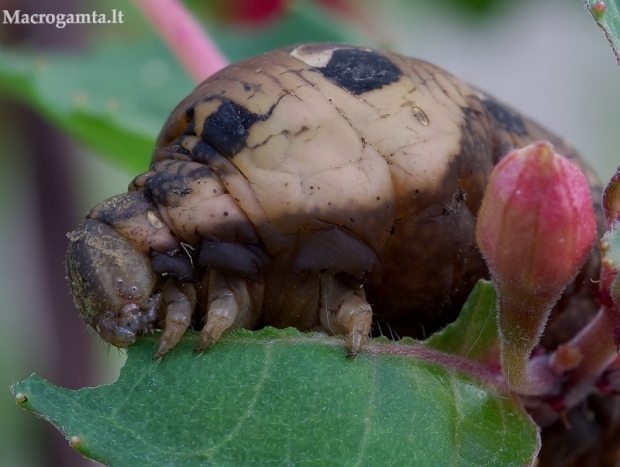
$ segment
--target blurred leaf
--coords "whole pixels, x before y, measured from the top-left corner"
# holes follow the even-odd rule
[[[0,49],[0,91],[21,100],[93,149],[103,152],[115,163],[134,172],[144,171],[148,166],[155,139],[167,116],[178,102],[193,89],[193,84],[160,42],[154,42],[100,48],[90,53],[76,54],[18,52],[13,50]]]
[[[503,15],[510,14],[510,11],[518,9],[520,5],[529,0],[437,0],[431,3],[423,0],[393,0],[402,8],[408,9],[406,14],[419,16],[422,11],[428,12],[427,8],[431,8],[441,15],[454,21],[469,24],[470,27],[477,27],[483,22],[490,22],[494,21]]]
[[[355,33],[353,29],[329,17],[324,10],[307,1],[291,2],[287,8],[286,13],[279,21],[272,23],[271,27],[258,29],[253,32],[248,32],[247,29],[235,28],[229,25],[225,28],[212,23],[208,28],[223,51],[233,62],[270,51],[279,48],[300,43],[315,42],[341,42],[348,43],[363,42],[360,35]]]
[[[56,387],[34,375],[11,388],[23,407],[46,418],[66,434],[81,453],[112,467],[140,466],[345,465],[521,466],[532,463],[539,445],[537,428],[523,411],[517,399],[460,372],[408,356],[383,353],[390,349],[412,347],[388,342],[368,344],[372,350],[348,360],[342,339],[269,328],[256,332],[241,330],[226,334],[221,342],[199,356],[193,352],[199,333],[188,333],[174,350],[160,362],[151,360],[157,345],[158,336],[145,337],[130,348],[127,362],[116,384],[73,391]]]
[[[426,345],[434,349],[480,362],[498,362],[499,343],[497,329],[497,296],[494,286],[490,281],[480,280],[470,294],[459,315],[457,320],[432,336],[426,341]]]
[[[194,85],[164,45],[156,37],[146,42],[102,46],[88,53],[68,54],[46,52],[45,54],[0,48],[0,91],[27,104],[76,138],[118,165],[135,173],[143,172],[148,166],[156,137],[172,109],[193,89]],[[289,14],[271,28],[258,35],[214,29],[215,40],[233,61],[296,42],[321,41],[345,41],[348,37],[342,29],[327,19],[314,7],[305,3],[291,8]]]
[[[498,4],[503,3],[503,0],[447,0],[447,2],[453,4],[461,9],[468,10],[475,13],[486,13],[490,11],[498,5]]]
[[[596,0],[583,0],[587,9],[592,15],[595,21],[604,32],[610,44],[620,66],[620,0],[594,1]]]

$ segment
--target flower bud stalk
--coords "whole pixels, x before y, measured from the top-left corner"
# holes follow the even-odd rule
[[[551,309],[558,297],[532,296],[527,301],[513,296],[499,285],[498,290],[500,311],[498,319],[500,338],[500,359],[504,376],[512,390],[525,395],[539,395],[553,392],[557,387],[559,381],[549,365],[543,365],[539,358],[536,365],[530,365],[530,356],[543,331]]]
[[[542,141],[511,152],[495,168],[491,175],[478,217],[477,230],[478,245],[486,260],[499,295],[499,327],[502,370],[506,380],[513,390],[525,395],[539,395],[551,393],[560,383],[547,358],[530,362],[530,356],[543,331],[551,309],[568,283],[574,278],[589,253],[595,238],[595,224],[593,208],[587,180],[576,165],[556,153],[550,143]]]

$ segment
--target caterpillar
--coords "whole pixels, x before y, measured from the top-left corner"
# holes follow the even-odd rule
[[[489,274],[475,242],[476,218],[491,170],[507,152],[539,140],[549,140],[558,152],[579,165],[590,181],[600,232],[605,231],[599,182],[573,147],[516,111],[428,62],[366,48],[335,44],[309,44],[285,48],[233,64],[204,81],[174,109],[160,133],[149,170],[133,179],[127,193],[114,196],[93,208],[70,237],[66,266],[69,285],[83,318],[107,343],[126,348],[141,334],[163,328],[155,359],[167,354],[190,326],[202,329],[197,351],[215,344],[226,329],[288,326],[343,335],[352,354],[361,351],[374,325],[375,333],[382,323],[400,336],[424,337],[454,319],[475,283]],[[581,329],[597,308],[587,284],[598,275],[599,259],[595,251],[555,308],[541,344],[551,350]]]
[[[543,138],[552,141],[557,151],[578,163],[589,177],[598,206],[600,202],[599,183],[573,148],[516,112],[427,62],[358,47],[327,44],[312,44],[283,49],[232,65],[203,82],[171,113],[158,138],[150,170],[132,180],[128,193],[117,195],[96,206],[70,237],[66,275],[83,318],[108,342],[124,348],[139,334],[164,326],[158,358],[174,346],[192,321],[204,321],[199,349],[208,348],[227,328],[269,325],[344,334],[353,353],[361,350],[373,319],[389,324],[399,335],[420,336],[453,319],[475,282],[488,273],[475,243],[475,220],[491,169],[509,151]]]

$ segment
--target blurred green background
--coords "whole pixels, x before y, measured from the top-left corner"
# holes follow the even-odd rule
[[[0,265],[0,459],[1,467],[60,466],[85,466],[94,464],[81,458],[54,429],[18,408],[7,387],[33,373],[71,389],[114,381],[123,360],[123,353],[102,344],[84,325],[72,303],[64,278],[65,233],[75,227],[88,209],[109,196],[125,191],[130,180],[147,166],[154,138],[174,104],[192,90],[193,85],[132,4],[123,0],[0,0],[1,10],[35,13],[77,13],[123,11],[125,24],[69,26],[65,27],[0,24]],[[620,71],[606,41],[579,0],[381,0],[318,0],[314,1],[256,0],[191,0],[186,1],[232,61],[292,43],[315,41],[344,41],[378,47],[431,61],[509,104],[575,144],[605,181],[610,177],[620,161],[615,149],[620,147]],[[76,136],[67,138],[47,126],[38,114]]]

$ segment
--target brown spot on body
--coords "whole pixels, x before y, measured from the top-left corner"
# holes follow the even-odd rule
[[[413,109],[413,113],[415,117],[422,125],[426,126],[430,123],[429,122],[427,115],[425,114],[423,110],[416,106],[414,106]]]

